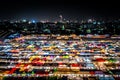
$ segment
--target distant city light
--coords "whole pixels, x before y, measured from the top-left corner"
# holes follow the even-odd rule
[[[28,21],[24,19],[21,21],[25,22]]]
[[[32,19],[32,23],[35,23],[37,21],[33,20]]]
[[[95,24],[96,24],[96,20],[95,22],[92,23]]]
[[[96,23],[100,25],[101,23],[100,22]]]
[[[92,19],[88,19],[88,23],[91,23],[92,21]]]
[[[31,24],[31,21],[27,22],[30,24]]]

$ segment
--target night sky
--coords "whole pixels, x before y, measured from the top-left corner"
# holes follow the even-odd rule
[[[104,0],[99,0],[93,1],[91,0],[87,1],[89,0],[84,1],[80,0],[62,0],[0,0],[0,19],[8,19],[12,20],[17,19],[27,19],[44,20],[58,20],[60,14],[67,20],[77,20],[93,18],[98,19],[107,19],[107,18],[111,19],[120,18],[120,8],[118,0],[117,1],[115,0],[111,1],[111,0],[108,1]]]

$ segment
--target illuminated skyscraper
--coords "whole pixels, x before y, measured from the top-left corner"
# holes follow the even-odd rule
[[[62,15],[58,16],[60,17],[60,22],[63,22],[63,16]]]

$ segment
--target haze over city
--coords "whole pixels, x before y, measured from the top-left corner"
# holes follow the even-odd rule
[[[0,19],[7,19],[12,20],[25,19],[46,20],[55,21],[59,19],[59,15],[63,15],[63,17],[67,20],[79,20],[92,18],[99,19],[119,19],[120,17],[119,13],[120,15],[119,5],[117,1],[116,2],[110,1],[100,1],[102,0],[94,1],[93,0],[87,1],[81,1],[74,0],[76,1],[62,0],[41,0],[34,0],[36,1],[30,0],[1,0],[0,3]]]

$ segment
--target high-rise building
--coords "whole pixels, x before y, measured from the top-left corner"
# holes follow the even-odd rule
[[[60,17],[60,22],[63,22],[63,16],[62,15],[58,16]]]

